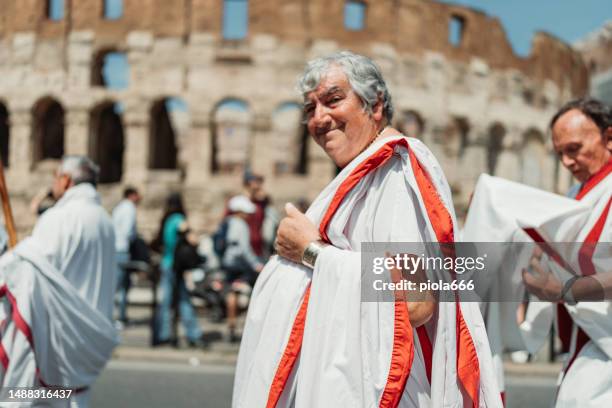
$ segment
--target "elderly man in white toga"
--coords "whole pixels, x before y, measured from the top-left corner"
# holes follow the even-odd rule
[[[279,226],[276,246],[279,256],[271,259],[261,273],[255,287],[242,340],[233,394],[233,407],[345,407],[502,406],[493,373],[490,352],[482,318],[476,303],[448,302],[361,302],[361,242],[454,242],[456,225],[450,190],[440,166],[426,146],[416,139],[406,137],[390,127],[393,111],[391,97],[379,69],[369,58],[348,52],[341,52],[309,62],[299,82],[309,133],[342,171],[319,195],[304,215],[288,203],[286,217]]]

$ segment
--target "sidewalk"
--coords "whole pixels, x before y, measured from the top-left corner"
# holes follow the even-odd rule
[[[114,350],[113,359],[122,360],[129,360],[186,363],[193,365],[207,364],[216,365],[235,365],[239,347],[238,343],[233,344],[228,342],[228,335],[226,325],[212,322],[206,317],[199,299],[194,298],[194,303],[199,319],[200,326],[206,335],[215,335],[221,339],[213,342],[208,350],[204,350],[189,348],[185,339],[182,327],[179,323],[179,349],[171,346],[151,347],[151,334],[150,323],[152,312],[152,292],[150,288],[142,287],[137,287],[130,290],[128,312],[129,324],[121,330],[121,344]],[[242,327],[244,315],[238,321],[238,328]]]
[[[121,344],[114,350],[113,359],[125,361],[138,361],[180,363],[186,363],[194,366],[203,365],[227,365],[234,366],[237,359],[239,344],[232,344],[227,341],[228,336],[227,329],[224,323],[213,323],[205,316],[202,307],[196,307],[200,324],[205,334],[219,334],[222,339],[212,342],[208,350],[190,349],[182,336],[179,348],[168,346],[154,348],[150,346],[150,325],[152,293],[150,288],[133,288],[129,294],[130,305],[128,309],[129,325],[121,331]],[[556,378],[561,370],[561,363],[555,363],[535,362],[522,364],[504,361],[504,370],[507,376],[522,376]],[[238,329],[243,327],[244,313],[239,320]],[[182,328],[179,324],[179,336],[183,334]],[[194,299],[194,303],[198,306],[198,299]]]

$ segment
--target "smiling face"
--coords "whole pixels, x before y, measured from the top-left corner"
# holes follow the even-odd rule
[[[331,158],[337,166],[344,167],[366,148],[377,135],[383,118],[382,103],[375,104],[372,114],[366,111],[360,98],[353,90],[343,70],[338,66],[331,66],[315,90],[309,93],[306,97],[304,106],[309,133]]]
[[[559,117],[552,129],[552,139],[554,147],[563,165],[569,170],[580,183],[585,181],[603,167],[612,157],[612,128],[608,128],[604,135],[594,122],[580,111],[576,109],[572,109]]]

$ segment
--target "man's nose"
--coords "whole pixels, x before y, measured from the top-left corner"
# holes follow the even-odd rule
[[[313,115],[313,119],[316,126],[318,127],[322,124],[324,124],[330,120],[329,114],[329,110],[324,105],[320,104],[318,104],[315,108]]]
[[[564,166],[564,167],[568,168],[572,166],[575,162],[574,159],[565,154],[563,154],[561,158],[561,161]]]

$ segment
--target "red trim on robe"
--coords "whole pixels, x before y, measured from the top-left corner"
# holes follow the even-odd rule
[[[579,251],[579,264],[583,276],[589,276],[596,273],[596,269],[592,259],[595,251],[597,242],[598,242],[606,222],[612,201],[612,196],[609,200],[602,213],[589,233]]]
[[[457,351],[457,371],[460,382],[471,399],[473,407],[479,407],[480,370],[477,352],[467,325],[463,317],[459,301],[457,295],[456,305]],[[425,170],[420,165],[413,152],[409,149],[410,158],[413,171],[427,211],[429,219],[434,229],[438,242],[443,243],[454,243],[454,228],[452,218]],[[451,252],[450,256],[455,256]]]
[[[271,408],[275,407],[284,389],[286,383],[297,360],[301,348],[307,308],[310,286],[309,286],[303,300],[291,331],[288,342],[271,385],[267,404],[267,408]],[[385,163],[392,155],[394,147],[397,142],[384,145],[364,162],[357,166],[338,188],[320,224],[319,230],[322,238],[325,242],[330,242],[327,233],[327,229],[334,215],[340,206],[344,198],[360,180],[370,172]],[[397,353],[398,357],[402,354]],[[303,316],[299,315],[303,312]]]
[[[357,166],[341,184],[334,195],[326,212],[320,223],[319,232],[323,240],[329,243],[329,238],[327,234],[327,229],[333,217],[346,196],[364,177],[372,171],[385,164],[392,156],[395,146],[400,141],[395,141],[384,145],[364,162]]]
[[[395,301],[394,323],[394,336],[390,367],[385,387],[379,403],[379,408],[394,408],[398,406],[404,391],[406,383],[410,373],[414,355],[414,347],[412,329],[409,319],[409,314],[405,299],[402,298]]]
[[[612,171],[612,158],[607,164],[603,166],[600,170],[593,175],[586,181],[582,185],[578,193],[575,198],[576,200],[580,200],[586,195],[597,185],[607,177]]]
[[[274,408],[278,402],[301,350],[306,317],[307,307],[310,294],[310,283],[306,290],[292,328],[289,339],[271,385],[268,400],[266,406],[268,408]]]
[[[607,219],[612,201],[612,196],[608,201],[604,210],[587,236],[579,251],[579,259],[580,271],[583,276],[589,276],[596,272],[592,259],[595,249],[595,245],[599,240]],[[572,328],[574,323],[569,313],[561,302],[557,306],[557,324],[563,352],[569,352],[570,348]],[[574,199],[581,200],[602,181],[612,173],[612,159],[606,165],[586,181],[581,187],[579,192]],[[555,261],[560,265],[569,271],[575,274],[573,270],[560,256],[552,247],[546,243],[541,235],[534,228],[528,228],[523,230]],[[566,367],[564,373],[568,371],[582,349],[590,339],[585,331],[578,327],[575,350]]]
[[[604,210],[587,236],[579,252],[579,262],[581,270],[583,276],[589,276],[595,274],[596,270],[592,258],[595,250],[596,244],[599,240],[609,213],[610,206],[612,202],[612,196],[608,201]],[[578,327],[575,350],[566,367],[564,372],[566,374],[583,348],[590,340],[589,336],[582,328]],[[559,303],[558,309],[563,308],[563,312],[558,317],[558,326],[569,323],[570,329],[573,324],[573,320],[566,309]],[[605,175],[609,174],[612,169],[611,160],[608,165],[608,169]],[[564,340],[569,343],[571,336],[571,332],[569,337]],[[597,181],[603,180],[604,176]],[[594,184],[589,190],[593,188]]]

